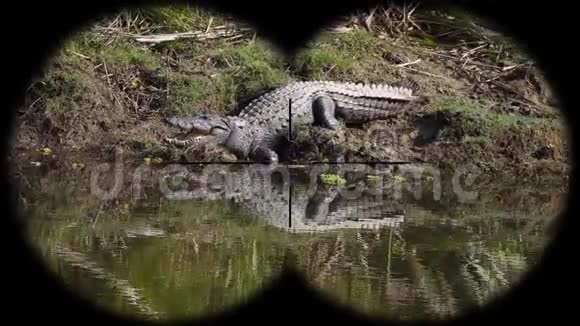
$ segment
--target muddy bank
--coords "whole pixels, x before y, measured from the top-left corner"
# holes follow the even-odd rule
[[[166,116],[199,113],[235,114],[244,104],[261,93],[294,80],[325,80],[395,83],[409,78],[417,83],[422,100],[399,116],[358,126],[349,126],[342,135],[317,128],[300,128],[287,153],[290,160],[295,162],[335,160],[336,156],[348,161],[405,161],[426,163],[449,170],[469,162],[490,173],[514,173],[517,177],[566,179],[569,172],[569,146],[564,122],[559,112],[557,99],[533,61],[510,39],[471,22],[468,17],[452,16],[448,13],[415,11],[417,22],[426,17],[439,24],[416,23],[425,28],[402,32],[393,7],[388,18],[375,13],[372,28],[367,28],[360,16],[354,16],[322,33],[293,58],[285,58],[251,28],[229,18],[197,9],[170,8],[163,11],[163,25],[156,10],[139,12],[140,24],[123,25],[134,12],[125,12],[88,27],[66,43],[38,78],[31,84],[18,116],[13,158],[20,164],[33,165],[48,164],[50,160],[61,160],[71,165],[96,160],[112,160],[118,150],[138,161],[212,160],[233,161],[233,155],[220,148],[202,148],[185,152],[164,143],[163,138],[174,134],[160,120]],[[198,31],[204,37],[155,43],[145,43],[129,36],[189,31]],[[170,20],[174,13],[179,20]]]

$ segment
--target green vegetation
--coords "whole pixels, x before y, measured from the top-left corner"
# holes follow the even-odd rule
[[[151,7],[133,12],[139,14],[143,17],[144,24],[158,32],[185,32],[207,28],[210,21],[214,25],[221,25],[225,22],[221,15],[215,13],[197,6],[187,5],[173,5],[164,7]]]
[[[310,43],[308,47],[298,52],[293,62],[293,68],[297,75],[309,79],[347,80],[354,81],[360,80],[383,81],[391,77],[393,68],[383,59],[390,54],[390,45],[386,42],[373,36],[367,32],[357,31],[351,33],[337,34],[323,34]]]
[[[562,123],[562,120],[555,117],[539,117],[527,116],[511,113],[502,113],[494,111],[494,106],[499,105],[491,101],[477,101],[466,98],[456,97],[439,96],[432,99],[431,108],[434,112],[441,112],[448,115],[456,125],[453,127],[460,128],[465,136],[465,141],[480,143],[490,141],[494,135],[500,132],[511,130],[518,132],[526,130],[536,130],[546,127],[555,127]]]
[[[213,312],[243,302],[265,286],[291,253],[309,280],[327,294],[354,309],[393,318],[448,317],[471,303],[480,304],[508,285],[535,262],[546,237],[542,231],[562,202],[557,190],[538,191],[552,175],[564,175],[566,143],[558,133],[559,116],[545,107],[550,106],[526,58],[515,50],[509,39],[495,36],[474,24],[471,16],[449,13],[401,10],[392,6],[388,12],[376,11],[371,32],[359,23],[349,32],[323,33],[291,58],[285,58],[260,34],[231,18],[192,6],[168,6],[122,11],[71,37],[37,81],[30,86],[20,113],[18,151],[32,154],[15,165],[22,187],[18,199],[27,218],[30,239],[46,262],[71,286],[106,307],[135,316],[157,312],[168,317],[187,317]],[[89,174],[119,145],[134,164],[155,170],[171,160],[162,138],[169,135],[160,117],[201,112],[227,114],[260,93],[292,80],[326,79],[347,81],[396,82],[406,78],[416,81],[427,101],[391,120],[374,124],[398,137],[364,138],[369,125],[347,129],[345,142],[331,132],[324,133],[315,128],[296,127],[299,154],[336,154],[344,151],[356,158],[400,151],[402,159],[447,167],[471,162],[486,168],[476,202],[462,203],[445,180],[441,200],[408,196],[393,205],[404,207],[404,228],[293,234],[276,228],[247,208],[227,200],[171,200],[163,197],[155,180],[144,178],[140,192],[125,183],[118,198],[102,201],[90,193]],[[145,44],[133,36],[195,31],[209,37]],[[415,122],[422,116],[442,118],[442,127],[429,125],[425,135],[437,134],[431,141],[419,142],[420,131]],[[335,186],[347,184],[347,180],[330,168],[319,175],[322,184]],[[384,189],[404,189],[411,180],[406,174],[393,174]],[[307,183],[292,183],[291,192],[303,194],[311,188]],[[533,172],[512,174],[507,186],[508,165]],[[213,31],[227,25],[234,35],[214,36]],[[435,185],[435,176],[425,175],[421,189]],[[98,182],[104,190],[111,186],[112,173]],[[70,148],[84,150],[80,155],[62,156]],[[371,184],[378,185],[380,175],[365,175]],[[498,89],[484,80],[503,83]],[[329,205],[329,215],[340,206]],[[493,190],[495,180],[503,183]],[[318,197],[309,204],[329,198]]]
[[[30,137],[21,139],[19,148],[64,147],[98,152],[107,146],[121,145],[141,160],[145,157],[162,157],[166,161],[172,155],[161,140],[166,133],[159,117],[200,113],[232,114],[254,97],[292,80],[312,80],[316,79],[397,83],[406,79],[414,80],[429,103],[417,107],[419,114],[439,112],[449,123],[438,135],[461,146],[504,144],[516,139],[525,144],[509,152],[510,159],[523,155],[529,157],[543,143],[555,143],[557,153],[565,153],[566,143],[554,133],[562,121],[555,111],[548,110],[543,90],[531,85],[534,80],[540,85],[526,58],[505,38],[497,37],[487,29],[468,23],[467,16],[415,11],[415,15],[432,18],[437,24],[427,26],[423,31],[404,29],[406,23],[397,20],[397,8],[391,8],[391,17],[375,16],[372,32],[360,25],[346,32],[323,32],[311,40],[292,57],[284,57],[278,49],[245,23],[193,6],[165,6],[123,11],[113,17],[106,17],[91,28],[87,28],[70,38],[38,81],[31,86],[22,111],[30,110],[34,114],[22,114],[28,129],[22,132]],[[344,152],[358,159],[394,159],[388,150],[378,154],[361,138],[363,127],[351,129],[347,140],[312,137],[308,130],[299,138],[302,148],[294,150],[299,155],[311,153],[324,161],[330,153]],[[415,115],[409,114],[393,120],[387,128],[408,136],[405,144],[383,144],[411,153],[414,142]],[[200,39],[182,39],[147,45],[131,36],[194,31],[208,37]],[[437,164],[442,160],[433,146],[424,156],[436,158]],[[485,158],[494,159],[506,153],[499,148]],[[504,86],[497,88],[481,80],[499,81]],[[460,156],[445,155],[457,161],[463,160]],[[217,35],[226,29],[233,34]],[[470,86],[471,81],[477,83],[477,90]],[[474,45],[464,44],[467,39]]]
[[[119,41],[114,47],[105,47],[96,53],[96,58],[105,62],[115,68],[127,68],[131,66],[137,66],[149,70],[159,69],[161,67],[160,62],[160,58],[156,53],[144,48],[133,45],[129,42]]]
[[[261,91],[279,86],[288,81],[290,77],[284,70],[285,64],[281,57],[275,52],[273,48],[262,41],[260,41],[241,46],[229,46],[222,50],[215,51],[216,55],[212,58],[224,62],[229,66],[224,70],[232,79],[243,95],[252,95]]]
[[[321,174],[320,176],[321,180],[324,184],[331,185],[344,185],[347,181],[342,177],[336,174]]]
[[[218,75],[213,77],[202,75],[187,75],[180,73],[172,73],[169,80],[170,86],[173,91],[169,96],[167,106],[167,114],[186,114],[194,112],[217,112],[224,113],[225,109],[228,108],[235,103],[235,87],[232,80],[228,76]]]
[[[169,111],[168,113],[186,114],[194,112],[211,112],[223,114],[231,112],[237,106],[240,99],[250,97],[263,90],[273,88],[282,84],[287,81],[289,77],[282,69],[283,62],[262,42],[256,42],[242,46],[233,46],[227,45],[223,47],[214,49],[206,49],[201,56],[212,62],[217,62],[216,66],[193,74],[179,71],[170,71],[169,76],[169,83],[168,88],[170,92],[167,105],[173,112]]]

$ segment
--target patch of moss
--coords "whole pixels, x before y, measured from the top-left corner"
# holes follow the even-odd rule
[[[108,65],[112,65],[121,68],[125,68],[131,65],[137,65],[148,70],[154,70],[161,67],[159,56],[154,52],[147,49],[125,41],[118,41],[107,47],[103,47],[101,51],[98,51],[97,56],[101,60],[105,61]]]
[[[117,40],[109,44],[105,44],[103,40],[97,33],[86,31],[75,34],[63,44],[63,49],[61,56],[88,60],[98,64],[104,61],[109,66],[106,68],[125,68],[131,65],[136,65],[142,68],[150,70],[154,70],[161,67],[160,58],[158,54],[144,47],[139,44],[130,42],[126,40]]]
[[[466,138],[478,143],[484,143],[490,139],[495,133],[510,129],[517,131],[520,130],[527,130],[555,125],[558,121],[557,119],[541,117],[525,116],[512,113],[501,113],[493,111],[494,102],[477,101],[461,97],[437,97],[433,99],[431,108],[435,111],[439,111],[452,114],[455,128],[461,128],[463,134]]]
[[[92,103],[92,98],[91,94],[94,95],[95,77],[93,72],[85,68],[78,58],[66,56],[62,56],[57,58],[47,70],[40,83],[39,90],[44,96],[45,109],[48,114],[52,114],[60,112],[65,108],[77,107],[75,104]]]
[[[353,31],[353,32],[334,34],[329,34],[325,37],[321,38],[322,43],[325,43],[353,58],[365,60],[372,59],[383,52],[387,45],[384,41],[365,31]]]
[[[236,85],[230,76],[222,74],[209,75],[203,75],[199,74],[193,75],[189,75],[181,73],[171,73],[169,79],[169,96],[166,108],[169,114],[183,115],[194,112],[206,112],[223,113],[234,107],[236,100]]]
[[[223,15],[214,12],[197,4],[193,5],[187,4],[176,4],[172,5],[159,7],[150,7],[137,11],[146,21],[150,25],[155,27],[156,31],[161,32],[185,32],[195,30],[206,29],[211,19],[213,26],[221,25],[225,22]]]
[[[352,59],[340,51],[330,48],[332,49],[313,49],[309,51],[302,52],[297,55],[294,65],[294,68],[297,73],[307,78],[316,79],[330,79],[330,76],[345,76],[351,73],[353,64]]]
[[[390,50],[387,43],[366,32],[357,31],[340,34],[324,34],[311,43],[309,47],[298,52],[293,62],[293,69],[295,73],[306,78],[318,79],[385,81],[385,72],[389,73],[389,66],[384,57]]]
[[[98,34],[90,31],[81,30],[74,34],[70,36],[65,41],[63,45],[63,54],[68,55],[72,54],[75,55],[88,56],[89,58],[98,50],[103,48],[105,44],[101,38]]]
[[[346,184],[346,180],[340,176],[336,174],[321,174],[320,176],[321,180],[324,184],[331,185],[342,185]]]
[[[262,41],[252,43],[241,46],[229,46],[215,53],[213,57],[217,60],[226,63],[225,73],[229,75],[239,87],[240,95],[252,94],[265,89],[276,87],[286,82],[290,77],[284,69],[284,60],[273,48]]]
[[[484,136],[467,136],[464,138],[464,142],[469,143],[484,145],[490,141],[490,139]]]
[[[416,37],[416,40],[419,45],[426,47],[436,47],[438,44],[437,40],[432,36],[428,35],[421,35],[420,37]]]

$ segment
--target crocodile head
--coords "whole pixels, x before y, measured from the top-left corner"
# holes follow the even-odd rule
[[[192,117],[170,117],[163,120],[171,126],[180,129],[182,132],[174,137],[166,137],[165,139],[168,143],[180,146],[189,146],[211,142],[223,143],[229,136],[233,127],[231,119],[210,114],[202,114]]]

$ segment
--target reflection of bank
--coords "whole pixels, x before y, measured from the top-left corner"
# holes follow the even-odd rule
[[[164,314],[154,309],[143,294],[144,290],[133,286],[129,280],[120,278],[114,273],[110,272],[91,259],[91,257],[60,244],[55,246],[55,253],[58,257],[71,266],[82,270],[96,279],[102,280],[114,291],[118,293],[125,303],[135,308],[139,312],[140,316],[156,320],[164,317]]]
[[[552,189],[542,191],[537,187],[497,187],[481,193],[474,205],[462,203],[452,192],[442,191],[441,201],[430,196],[394,198],[389,191],[380,192],[381,196],[370,194],[380,186],[385,187],[381,177],[369,170],[358,172],[315,171],[311,175],[327,174],[329,182],[342,183],[342,174],[347,182],[343,188],[325,183],[311,188],[309,181],[310,168],[302,168],[288,179],[284,172],[275,175],[271,186],[264,186],[269,170],[257,165],[246,169],[234,165],[214,166],[202,172],[190,165],[169,174],[165,187],[172,192],[160,194],[155,184],[159,180],[156,166],[150,166],[151,173],[142,173],[143,186],[136,193],[134,187],[120,187],[119,203],[112,201],[106,204],[87,195],[88,187],[81,182],[90,178],[75,175],[74,186],[57,182],[68,178],[49,170],[49,177],[27,176],[35,193],[24,193],[32,238],[56,271],[72,286],[97,302],[120,311],[153,319],[216,312],[243,301],[263,288],[289,262],[295,262],[298,270],[314,288],[330,295],[332,299],[373,315],[443,317],[454,315],[468,306],[482,304],[510,286],[536,261],[545,239],[540,231],[559,206]],[[362,194],[352,189],[360,179],[369,181]],[[393,180],[396,186],[404,186],[399,179],[386,174],[384,180]],[[223,298],[223,301],[211,301],[207,298]],[[284,181],[293,181],[289,190]],[[190,178],[180,172],[191,172]]]
[[[373,230],[397,226],[404,222],[403,212],[392,207],[393,203],[379,196],[371,196],[359,195],[352,197],[339,187],[320,184],[317,178],[309,179],[310,184],[299,177],[289,175],[287,171],[281,170],[279,166],[259,165],[250,164],[241,168],[230,165],[211,165],[211,173],[188,171],[181,167],[179,177],[189,180],[193,186],[192,188],[170,193],[173,200],[231,200],[249,210],[254,215],[273,227],[291,232],[318,232],[347,229]]]
[[[367,219],[363,218],[354,220],[344,220],[331,224],[317,224],[299,223],[303,221],[293,220],[291,226],[287,227],[287,231],[295,233],[308,232],[318,232],[331,231],[345,229],[372,230],[378,230],[384,228],[390,228],[399,227],[405,220],[403,216],[380,219]]]
[[[290,220],[288,224],[279,226],[290,232],[319,232],[348,229],[367,230],[376,230],[400,226],[405,220],[404,213],[400,210],[393,209],[390,202],[375,196],[364,196],[351,199],[340,196],[339,191],[335,188],[323,188],[317,193],[308,197],[305,193],[299,193],[293,197]]]

